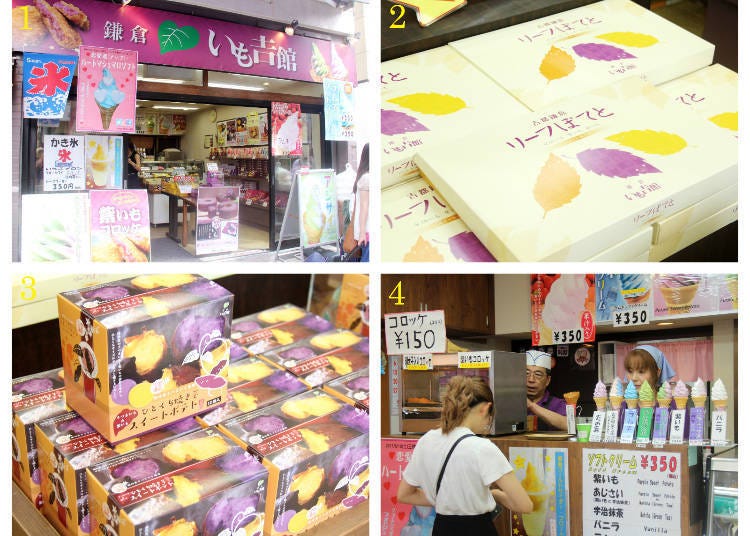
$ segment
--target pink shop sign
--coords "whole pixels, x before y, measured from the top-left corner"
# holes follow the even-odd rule
[[[68,53],[82,45],[132,50],[137,51],[140,63],[176,66],[320,83],[326,78],[357,82],[354,50],[349,46],[328,41],[238,24],[129,5],[125,6],[93,0],[70,0],[59,10],[44,0],[13,0],[13,50],[23,51]],[[53,22],[51,31],[41,21],[40,16]]]

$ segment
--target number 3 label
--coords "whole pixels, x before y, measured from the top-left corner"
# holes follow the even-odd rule
[[[35,279],[31,276],[26,276],[21,279],[21,286],[23,287],[20,293],[21,299],[27,301],[31,301],[37,298],[37,292],[35,286]]]

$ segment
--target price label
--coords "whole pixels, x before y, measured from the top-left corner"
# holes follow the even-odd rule
[[[409,355],[404,355],[403,360],[403,369],[407,370],[424,371],[433,369],[432,358],[432,354],[411,354]]]
[[[613,323],[613,327],[622,327],[648,324],[650,321],[650,308],[648,303],[641,304],[634,304],[622,309],[613,311],[612,317]]]
[[[663,446],[666,442],[668,431],[669,409],[664,407],[659,407],[655,409],[653,437],[652,441],[655,446]]]
[[[620,441],[622,443],[631,443],[633,442],[638,422],[638,408],[632,409],[629,408],[625,410],[625,416]]]
[[[429,353],[441,353],[446,351],[447,344],[444,311],[440,310],[437,311],[426,311],[388,314],[384,315],[385,323],[386,348],[388,353],[392,355],[418,354]]]
[[[642,469],[655,473],[676,473],[679,466],[679,461],[677,456],[664,454],[658,455],[641,454],[640,457],[640,465]]]
[[[685,420],[685,409],[677,409],[672,412],[669,439],[669,444],[681,444],[684,442]]]
[[[552,337],[553,344],[567,344],[580,343],[584,342],[584,333],[582,328],[576,328],[578,329],[560,330],[554,330]]]
[[[489,369],[491,365],[493,351],[477,351],[475,352],[458,352],[458,365],[459,369]]]
[[[605,433],[604,442],[608,443],[617,441],[617,437],[619,416],[619,408],[613,410],[607,411],[605,425]]]
[[[689,445],[694,446],[702,446],[704,442],[705,414],[705,407],[694,407],[689,410],[689,420],[690,424],[689,431]]]
[[[602,441],[602,437],[604,432],[606,413],[607,412],[596,410],[593,415],[589,439],[590,442],[598,442]]]
[[[711,445],[716,446],[723,446],[727,444],[726,435],[727,413],[726,408],[722,408],[712,411],[711,418]]]
[[[566,405],[566,414],[567,422],[568,434],[577,434],[576,423],[576,416],[575,414],[576,410],[575,406],[571,405]]]

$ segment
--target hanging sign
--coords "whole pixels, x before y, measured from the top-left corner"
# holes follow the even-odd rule
[[[329,79],[325,79],[323,83],[325,130],[325,139],[332,141],[353,141],[355,133],[354,112],[354,101],[353,84],[349,82]]]
[[[70,55],[27,53],[24,55],[23,98],[23,117],[28,118],[61,119],[64,115],[69,92],[73,77],[76,72],[77,57]]]
[[[401,313],[384,314],[387,353],[391,355],[420,354],[426,352],[433,353],[445,353],[447,343],[445,322],[443,310],[425,311]]]

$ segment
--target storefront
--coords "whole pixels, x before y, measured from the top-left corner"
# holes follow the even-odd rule
[[[737,42],[732,31],[716,32],[719,25],[731,29],[737,26],[736,4],[717,1],[709,10],[700,2],[555,0],[492,4],[396,2],[382,5],[381,149],[383,260],[392,262],[701,261],[737,262],[738,122]],[[425,210],[413,209],[417,199]]]
[[[369,278],[365,275],[228,275],[213,279],[195,275],[163,274],[153,275],[19,277],[14,281],[13,362],[13,533],[39,536],[71,533],[105,536],[130,530],[147,534],[279,534],[367,534],[369,523]]]
[[[92,0],[80,0],[66,16],[52,7],[52,17],[59,16],[70,41],[49,33],[39,18],[39,10],[25,1],[14,2],[14,182],[20,194],[14,200],[14,260],[32,261],[71,260],[83,261],[184,260],[234,258],[256,252],[261,260],[276,249],[301,244],[314,247],[324,241],[315,232],[335,243],[340,235],[338,206],[327,191],[318,199],[302,198],[292,188],[298,170],[327,170],[326,181],[333,183],[338,173],[356,168],[370,119],[355,109],[354,97],[366,98],[358,84],[367,74],[356,68],[360,18],[350,2],[338,9],[311,0],[301,13],[311,19],[285,23],[257,18],[249,6],[243,16],[205,8],[182,7],[183,13]],[[68,100],[60,119],[42,119],[36,96],[24,98],[24,57],[35,52],[73,57]],[[50,145],[64,141],[87,147],[69,156],[74,170],[66,170],[63,180]],[[106,70],[120,87],[113,90],[118,104],[103,108],[97,98],[106,95],[96,83]],[[112,207],[115,215],[135,211],[139,216],[105,222],[94,211]],[[306,222],[320,228],[307,231],[297,221],[307,205],[323,207]],[[74,213],[73,221],[62,221],[52,215]],[[101,193],[114,189],[128,190],[128,196]],[[280,234],[284,216],[295,223]],[[77,54],[81,45],[87,53],[80,59]]]
[[[382,275],[381,287],[385,347],[381,367],[381,472],[383,476],[381,534],[423,533],[434,520],[434,510],[397,503],[394,496],[402,473],[421,434],[439,426],[443,397],[449,380],[456,375],[484,377],[492,390],[496,409],[489,436],[506,457],[534,505],[534,512],[519,514],[505,510],[494,522],[500,535],[623,534],[724,534],[737,524],[737,474],[731,463],[737,458],[738,417],[737,404],[738,327],[737,276],[732,274],[657,274],[405,275]],[[658,380],[653,390],[633,376],[638,388],[630,381],[630,351],[644,344],[664,353],[665,384]],[[530,376],[528,349],[541,352],[548,383],[542,390]],[[561,421],[527,407],[527,400],[560,416]],[[703,532],[706,521],[713,532]],[[553,410],[555,398],[561,407]]]

